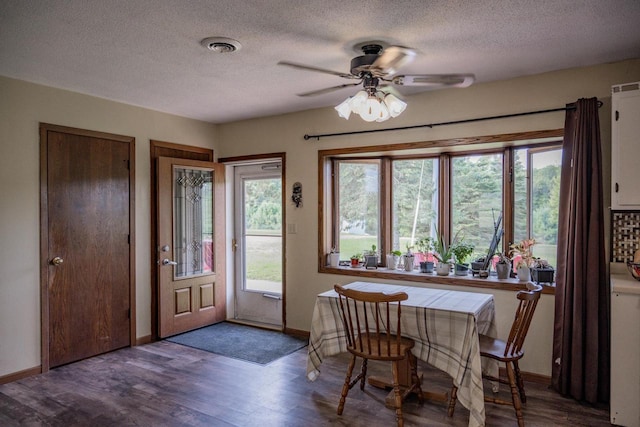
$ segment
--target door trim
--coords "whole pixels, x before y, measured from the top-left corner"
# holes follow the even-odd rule
[[[105,139],[127,143],[129,147],[129,231],[130,238],[129,255],[129,264],[130,332],[130,346],[134,346],[136,342],[135,258],[135,138],[126,136],[62,126],[40,122],[39,126],[40,142],[40,291],[41,325],[41,373],[47,372],[50,368],[49,345],[50,326],[49,321],[49,294],[48,285],[49,281],[48,254],[48,185],[47,181],[48,171],[48,131],[56,132],[89,137]]]
[[[281,168],[282,174],[281,178],[282,182],[282,202],[283,210],[282,214],[283,228],[282,253],[282,269],[283,273],[282,282],[282,326],[281,331],[287,331],[287,318],[286,314],[287,300],[287,267],[286,260],[287,234],[286,232],[287,228],[286,224],[287,214],[287,195],[286,164],[286,153],[283,152],[262,154],[219,158],[217,162],[231,165],[255,162],[260,162],[271,159],[279,159],[281,163]]]

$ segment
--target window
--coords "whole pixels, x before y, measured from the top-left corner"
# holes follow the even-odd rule
[[[424,159],[398,160],[392,162],[392,202],[391,206],[392,224],[392,238],[390,250],[399,250],[404,251],[408,246],[413,246],[420,237],[435,235],[438,223],[438,189],[439,175],[437,159]]]
[[[352,255],[362,253],[375,245],[381,256],[395,249],[403,252],[422,238],[442,234],[449,243],[457,236],[475,247],[474,257],[486,255],[499,217],[504,234],[497,250],[508,251],[508,244],[527,238],[536,238],[535,255],[556,265],[557,232],[562,128],[557,130],[438,141],[319,151],[319,166],[323,172],[320,183],[321,205],[319,215],[321,251],[318,255],[321,271],[326,266],[326,254],[333,249],[339,251],[341,260],[346,261]],[[342,274],[368,274],[364,269],[354,271],[350,269]],[[380,256],[380,267],[384,267],[386,257]],[[411,280],[425,280],[416,275]],[[369,274],[382,274],[384,269]]]
[[[451,161],[451,227],[452,235],[474,246],[474,253],[473,258],[486,255],[489,244],[493,238],[496,222],[502,211],[503,199],[503,157],[501,152],[494,154],[454,156]]]
[[[515,150],[515,189],[517,202],[514,206],[514,241],[518,242],[526,238],[536,238],[536,243],[533,248],[534,256],[545,259],[553,266],[557,266],[557,245],[560,179],[562,149],[555,147],[550,148],[527,148]]]
[[[379,237],[380,233],[380,172],[379,161],[339,161],[335,162],[336,175],[335,186],[337,197],[337,215],[336,228],[338,244],[336,245],[346,257],[357,254],[362,255],[365,250],[370,250],[372,246],[380,247]]]

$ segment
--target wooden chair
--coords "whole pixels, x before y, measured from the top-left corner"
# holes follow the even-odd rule
[[[493,338],[483,335],[479,335],[480,356],[489,358],[505,363],[507,379],[493,377],[483,373],[483,378],[510,385],[512,397],[511,402],[497,398],[485,396],[485,401],[500,404],[513,405],[516,413],[517,421],[520,427],[524,426],[524,421],[522,413],[522,403],[526,403],[526,398],[523,379],[517,362],[525,355],[522,347],[524,342],[541,293],[542,286],[530,283],[527,290],[519,291],[516,296],[519,301],[519,305],[516,311],[514,320],[507,341]],[[452,418],[455,407],[457,392],[457,387],[453,386],[447,414]]]
[[[402,402],[410,392],[417,393],[421,404],[424,400],[419,377],[417,373],[417,362],[411,351],[414,346],[414,340],[401,336],[401,301],[405,301],[408,297],[406,293],[401,292],[390,294],[367,292],[347,289],[335,284],[334,288],[339,296],[341,315],[346,334],[347,347],[352,356],[348,368],[337,413],[342,414],[348,392],[360,380],[360,389],[364,390],[365,381],[367,372],[367,363],[368,359],[392,362],[393,388],[395,397],[394,402],[397,423],[399,427],[403,426],[402,407]],[[411,369],[411,386],[401,392],[399,385],[399,377],[398,362],[407,358]],[[351,378],[357,357],[362,358],[361,371],[352,382]],[[397,303],[397,315],[391,315],[390,305]]]

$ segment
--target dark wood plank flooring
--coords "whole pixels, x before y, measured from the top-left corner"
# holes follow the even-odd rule
[[[0,425],[5,426],[338,426],[395,426],[394,412],[384,406],[386,391],[367,386],[363,392],[356,386],[349,392],[343,416],[335,415],[349,355],[328,358],[322,366],[322,374],[314,383],[306,380],[306,348],[265,366],[233,359],[167,342],[163,341],[117,351],[61,367],[42,375],[0,385]],[[595,409],[561,397],[543,385],[526,383],[528,401],[525,406],[524,415],[527,426],[609,426],[608,409]],[[447,404],[427,401],[422,406],[413,398],[403,405],[406,426],[468,426],[468,412],[459,402],[453,418],[446,417]],[[487,426],[516,426],[512,407],[488,404],[486,406]],[[425,388],[435,391],[447,391],[451,385],[448,375],[429,369],[422,362],[421,367],[425,373]],[[370,372],[387,374],[388,365],[371,363]]]

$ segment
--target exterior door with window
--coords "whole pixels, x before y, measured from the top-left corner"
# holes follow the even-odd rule
[[[265,164],[236,166],[234,175],[235,187],[235,218],[236,222],[235,237],[236,246],[235,259],[236,272],[235,295],[235,319],[244,320],[277,326],[282,326],[282,268],[283,264],[282,213],[282,175],[280,162],[270,162]]]
[[[224,212],[224,166],[216,163],[182,159],[159,157],[158,162],[158,219],[158,269],[159,337],[166,337],[222,321],[226,318],[225,283],[225,262],[224,239],[225,235]]]

